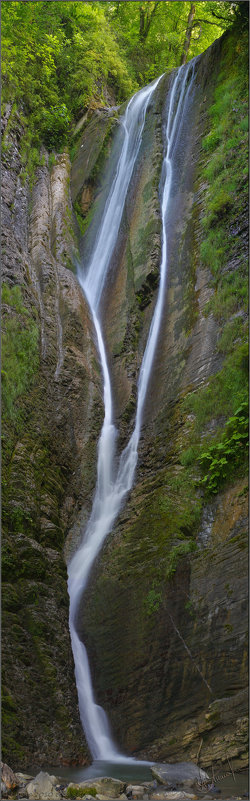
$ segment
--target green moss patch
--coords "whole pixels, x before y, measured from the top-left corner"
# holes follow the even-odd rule
[[[97,793],[96,789],[92,787],[79,788],[77,787],[68,787],[67,790],[66,794],[66,798],[73,799],[79,798],[83,798],[87,795],[89,795],[93,797],[96,797]]]
[[[35,308],[30,313],[24,305],[22,291],[19,286],[10,287],[6,284],[2,284],[2,298],[3,310],[7,306],[7,313],[4,317],[2,335],[2,388],[3,416],[16,422],[20,418],[21,412],[16,403],[19,397],[26,393],[34,381],[39,365],[39,333],[37,315]]]
[[[215,494],[225,482],[232,480],[239,471],[243,474],[247,471],[246,448],[242,446],[246,439],[246,429],[242,437],[238,427],[242,413],[247,428],[248,368],[248,331],[247,327],[248,277],[246,232],[247,228],[247,197],[248,149],[245,119],[248,95],[247,80],[247,41],[244,32],[240,41],[233,31],[224,43],[222,63],[209,112],[210,129],[203,140],[204,163],[201,178],[204,187],[201,223],[203,233],[200,245],[200,262],[210,270],[213,293],[205,308],[205,315],[213,314],[218,324],[219,332],[216,349],[223,359],[222,367],[206,384],[187,396],[183,401],[183,412],[194,415],[185,446],[180,455],[181,464],[195,466],[202,471],[200,486]]]

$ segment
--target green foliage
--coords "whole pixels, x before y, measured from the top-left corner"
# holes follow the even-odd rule
[[[158,590],[157,592],[157,585],[153,581],[152,587],[149,591],[144,601],[145,610],[147,615],[150,616],[154,614],[158,611],[162,601],[162,593]]]
[[[68,139],[71,121],[81,115],[91,103],[93,107],[105,104],[107,87],[115,89],[117,101],[124,100],[137,86],[124,57],[120,52],[100,3],[56,2],[49,4],[45,1],[28,3],[18,2],[11,3],[2,0],[2,90],[3,102],[15,101],[18,106],[22,105],[24,112],[23,122],[26,128],[26,147],[39,148],[42,141],[49,150],[56,147],[57,151],[64,146]],[[8,149],[8,139],[4,137],[4,149]]]
[[[168,537],[176,537],[183,539],[195,529],[199,521],[200,517],[201,505],[199,499],[196,497],[194,481],[191,470],[182,468],[177,475],[168,476],[167,480],[165,492],[160,495],[158,503],[160,512],[166,516]]]
[[[204,233],[200,249],[201,262],[211,271],[213,293],[205,308],[205,314],[213,314],[221,329],[216,350],[225,356],[222,368],[210,378],[207,384],[188,396],[184,402],[184,410],[195,415],[188,443],[180,458],[182,464],[196,464],[205,468],[203,484],[207,492],[217,492],[221,485],[241,470],[247,471],[247,464],[240,437],[243,423],[241,417],[247,411],[248,383],[247,308],[248,300],[248,284],[247,265],[244,260],[244,242],[242,238],[242,227],[246,226],[247,186],[247,136],[244,132],[247,97],[247,38],[243,30],[240,40],[235,29],[225,43],[222,67],[214,93],[214,101],[209,111],[210,131],[203,141],[203,148],[207,158],[201,178],[207,183],[204,195],[202,224]],[[201,443],[201,433],[205,430],[206,449],[204,449],[204,435]],[[212,433],[206,433],[211,421],[213,421]],[[226,428],[222,428],[225,418],[229,418]],[[234,419],[235,407],[238,411]]]
[[[218,441],[210,446],[205,452],[201,453],[199,461],[203,469],[206,473],[201,482],[209,493],[216,493],[223,482],[231,476],[233,471],[238,470],[240,464],[247,462],[248,430],[248,403],[245,402],[238,408],[233,416],[229,418],[221,437]]]
[[[207,202],[207,214],[203,218],[203,224],[204,228],[209,228],[213,226],[218,220],[230,207],[233,203],[233,196],[224,186],[219,183],[219,185],[214,184],[214,190],[213,194]]]
[[[175,574],[179,560],[183,557],[195,551],[197,546],[195,540],[188,539],[173,547],[170,552],[166,572],[166,578],[169,579]]]
[[[73,799],[80,798],[84,798],[84,796],[89,795],[93,797],[96,797],[97,793],[96,789],[92,787],[79,788],[77,787],[68,787],[67,790],[66,794],[66,798]]]
[[[50,153],[49,158],[49,163],[48,161],[49,169],[51,172],[56,162],[56,160],[55,153]]]
[[[34,183],[37,167],[41,164],[40,153],[39,149],[32,145],[32,131],[27,131],[21,142],[21,160],[23,165],[23,169],[21,173],[21,179],[23,184],[26,179],[30,180],[29,181],[30,187],[31,189]]]
[[[189,466],[193,464],[197,456],[197,447],[193,446],[191,446],[182,452],[182,453],[180,457],[180,463],[185,467]]]
[[[219,295],[224,281],[222,268],[233,254],[235,245],[235,231],[230,231],[229,222],[232,218],[232,207],[234,218],[241,213],[247,202],[247,164],[248,152],[247,117],[246,113],[248,100],[247,69],[247,37],[244,32],[239,41],[236,34],[227,40],[223,64],[215,91],[214,100],[209,112],[210,120],[210,130],[203,140],[203,146],[204,152],[209,154],[209,158],[204,170],[204,177],[207,181],[207,188],[205,202],[205,208],[202,219],[204,235],[201,247],[201,257],[202,261],[216,277],[220,273]],[[233,286],[229,291],[233,295]],[[245,273],[245,288],[246,286],[246,271]]]
[[[218,342],[217,347],[218,351],[225,354],[230,353],[234,350],[236,343],[244,339],[244,328],[246,339],[247,337],[247,333],[246,326],[243,321],[242,317],[234,317],[234,318],[225,323],[222,334]]]
[[[140,85],[151,80],[166,70],[179,66],[189,12],[189,4],[181,2],[113,2],[51,2],[11,2],[2,0],[2,92],[3,104],[11,100],[22,106],[29,121],[29,130],[32,147],[39,149],[41,141],[50,149],[63,147],[68,140],[72,122],[80,117],[86,108],[101,106],[107,103],[107,90],[114,93],[116,102],[122,102]],[[198,2],[191,36],[188,59],[201,52],[232,23],[235,17],[230,3],[217,3],[220,15],[214,16],[214,2]],[[9,151],[8,137],[3,138],[3,151]]]
[[[33,318],[24,305],[21,290],[19,286],[10,287],[6,284],[2,284],[2,304],[8,307],[9,313],[5,315],[2,330],[2,385],[3,419],[8,419],[17,422],[21,414],[21,410],[16,403],[19,397],[26,393],[33,382],[39,365],[39,333],[35,310]]]
[[[190,8],[190,3],[180,2],[134,2],[127,0],[126,2],[102,3],[109,22],[118,40],[120,47],[132,64],[139,84],[149,82],[162,73],[180,65]],[[188,60],[202,52],[234,22],[235,16],[232,3],[216,2],[218,15],[214,14],[214,2],[196,2],[195,7],[195,15],[192,27],[190,43],[188,51]]]
[[[64,102],[55,106],[52,109],[44,108],[41,117],[40,125],[42,138],[44,143],[48,149],[54,148],[54,147],[58,148],[58,143],[63,144],[67,141],[67,136],[69,129],[70,115]]]
[[[195,414],[195,428],[198,435],[211,419],[226,415],[227,416],[233,413],[235,406],[245,402],[248,396],[248,347],[246,342],[237,346],[226,358],[222,369],[216,374],[212,376],[207,386],[203,387],[199,390],[187,396],[183,404],[186,412],[191,412]]]
[[[218,284],[210,301],[206,304],[205,311],[207,314],[211,312],[218,321],[225,323],[231,316],[233,314],[240,311],[244,314],[248,308],[248,284],[246,277],[244,266],[241,268],[239,267],[237,271],[220,274]]]

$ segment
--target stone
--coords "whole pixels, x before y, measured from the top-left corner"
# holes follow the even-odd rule
[[[183,801],[183,799],[189,799],[189,801],[194,801],[197,799],[197,795],[189,794],[183,791],[161,791],[155,792],[150,796],[150,800],[155,801]]]
[[[20,772],[16,772],[16,774],[15,774],[19,781],[20,782],[27,782],[33,779],[34,778],[32,775]]]
[[[145,793],[144,786],[140,785],[128,785],[126,789],[127,798],[128,797],[134,799],[143,799]]]
[[[100,794],[98,794],[98,795],[94,797],[98,800],[96,801],[109,801],[109,796]],[[88,796],[84,796],[85,798]]]
[[[98,794],[98,795],[94,797],[98,800],[96,801],[110,801],[110,796],[101,794]],[[126,801],[127,801],[127,797],[125,795]],[[85,799],[88,796],[84,796]]]
[[[56,790],[49,774],[45,772],[41,771],[26,787],[26,792],[28,797],[31,801],[35,801],[36,799],[40,801],[58,801],[61,797],[59,793]]]
[[[18,798],[25,799],[27,798],[27,791],[26,786],[19,788],[18,794]]]
[[[7,790],[11,789],[15,789],[19,784],[19,781],[16,775],[9,766],[5,763],[1,762],[1,775],[2,781],[6,786]]]
[[[123,792],[125,788],[125,783],[119,780],[108,777],[101,777],[90,781],[89,780],[79,783],[72,782],[68,784],[68,788],[75,788],[79,789],[90,788],[96,789],[98,796],[105,797],[109,799],[117,799]]]
[[[5,798],[6,797],[8,796],[7,788],[5,783],[1,781],[1,797]]]
[[[55,786],[59,784],[59,780],[58,777],[54,776],[55,775],[50,775],[50,779],[52,784]]]
[[[199,782],[203,782],[209,778],[207,773],[191,762],[181,762],[173,764],[167,763],[151,766],[152,775],[156,778],[159,783],[164,784],[168,782],[173,782],[179,785],[183,785],[188,781]]]

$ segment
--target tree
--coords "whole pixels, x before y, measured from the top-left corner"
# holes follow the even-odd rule
[[[153,4],[151,3],[141,3],[139,7],[139,39],[141,43],[145,42],[149,32],[150,27],[156,12],[157,8],[159,5],[159,0]]]
[[[116,36],[120,46],[126,54],[134,69],[136,77],[140,84],[148,82],[165,70],[178,66],[204,50],[234,22],[235,18],[234,8],[235,4],[218,0],[209,2],[181,2],[169,0],[161,0],[157,3],[150,0],[144,3],[127,0],[119,0],[119,2],[102,2],[109,22]],[[215,11],[218,17],[213,16]]]
[[[185,37],[183,45],[183,49],[180,62],[181,65],[185,64],[187,60],[188,50],[189,52],[190,43],[193,27],[193,22],[195,14],[195,4],[191,2],[190,4],[190,8],[185,35]]]
[[[104,90],[108,84],[115,89],[117,100],[125,100],[137,86],[131,75],[124,54],[119,53],[119,47],[106,17],[101,3],[63,2],[49,2],[45,0],[38,2],[10,2],[3,0],[1,8],[2,26],[2,100],[21,103],[24,114],[29,116],[29,128],[36,146],[42,141],[49,147],[60,146],[67,140],[70,121],[76,119],[87,108],[91,99],[101,106],[104,102]]]

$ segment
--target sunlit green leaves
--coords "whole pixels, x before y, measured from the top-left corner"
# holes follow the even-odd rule
[[[201,482],[209,493],[216,493],[223,481],[229,477],[232,470],[240,464],[247,462],[248,434],[248,402],[243,402],[232,417],[230,417],[219,441],[209,447],[206,451],[201,454],[199,461],[202,468],[205,474]]]
[[[132,62],[138,79],[144,83],[169,69],[179,66],[181,57],[191,2],[175,2],[164,0],[158,3],[151,0],[145,3],[126,0],[126,2],[105,2],[101,3],[120,44]],[[196,2],[190,45],[188,53],[188,60],[205,50],[235,20],[235,14],[232,2]],[[140,36],[142,24],[144,25],[144,36]]]
[[[19,420],[20,412],[16,400],[27,390],[33,382],[38,368],[39,357],[38,327],[34,311],[34,318],[24,305],[21,289],[18,285],[11,288],[6,284],[2,285],[2,304],[7,308],[9,313],[5,315],[2,330],[2,389],[3,417],[16,422]]]
[[[25,113],[29,115],[29,126],[34,132],[34,137],[43,141],[48,148],[59,147],[66,143],[70,121],[82,114],[93,97],[99,106],[104,103],[103,89],[114,84],[117,100],[125,100],[137,86],[131,77],[124,56],[119,52],[119,48],[100,3],[56,2],[9,3],[3,0],[2,7],[2,69],[3,103],[15,100],[22,103]]]

